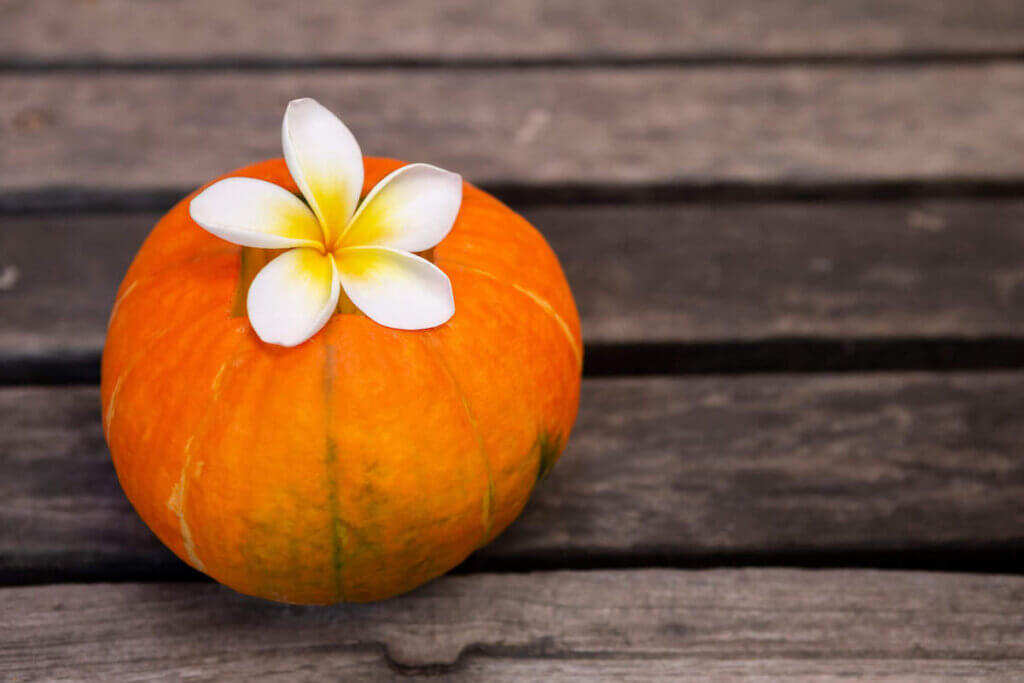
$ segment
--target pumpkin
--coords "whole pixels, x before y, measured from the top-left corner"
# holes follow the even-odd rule
[[[113,306],[102,364],[102,401],[105,432],[121,487],[147,525],[183,561],[239,592],[280,601],[315,604],[376,600],[405,592],[446,572],[493,539],[519,515],[535,486],[560,456],[576,416],[580,384],[582,346],[577,309],[556,257],[536,228],[493,197],[465,182],[462,203],[450,234],[425,256],[449,276],[456,306],[454,316],[438,328],[410,331],[379,326],[343,299],[325,326],[307,341],[290,348],[263,343],[245,316],[245,294],[256,270],[278,252],[227,243],[202,230],[190,217],[188,196],[157,223],[128,270]],[[225,176],[261,179],[299,192],[282,158],[246,167]],[[402,161],[365,157],[363,195]]]

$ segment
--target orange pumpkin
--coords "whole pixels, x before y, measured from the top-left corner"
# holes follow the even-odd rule
[[[102,397],[105,432],[122,487],[144,521],[183,561],[240,592],[298,604],[375,600],[402,593],[444,573],[499,534],[521,512],[534,487],[559,457],[577,415],[582,346],[576,306],[556,257],[536,229],[489,194],[464,183],[462,205],[451,233],[427,255],[451,279],[456,315],[440,327],[412,332],[381,327],[343,302],[324,328],[308,341],[290,349],[261,342],[245,317],[245,293],[255,271],[275,252],[236,246],[208,234],[190,219],[187,197],[159,221],[137,254],[119,290],[111,316],[102,368]],[[298,191],[282,159],[252,165],[228,175],[258,178]],[[403,162],[366,157],[363,194]]]

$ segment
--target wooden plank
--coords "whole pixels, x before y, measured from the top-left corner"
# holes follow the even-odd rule
[[[43,207],[61,197],[40,191],[57,188],[100,193],[187,189],[228,170],[280,153],[279,122],[286,101],[297,96],[313,96],[339,112],[357,135],[365,153],[434,162],[483,185],[625,186],[730,183],[754,184],[943,181],[962,179],[990,182],[1017,181],[1024,169],[1024,64],[999,62],[962,66],[904,66],[881,69],[855,66],[687,69],[528,69],[320,70],[316,71],[0,74],[0,119],[3,123],[0,181],[6,199],[30,192]]]
[[[1001,0],[976,0],[969,3],[926,0],[860,0],[780,0],[768,6],[755,0],[690,0],[685,3],[643,0],[629,2],[570,0],[525,0],[496,7],[467,0],[444,0],[427,5],[407,0],[385,3],[363,0],[341,4],[326,0],[306,1],[301,7],[241,1],[156,3],[139,0],[93,0],[89,2],[55,3],[8,0],[0,5],[0,59],[11,62],[104,60],[129,64],[147,60],[198,61],[221,58],[270,60],[479,59],[559,59],[821,55],[902,55],[935,52],[948,55],[1024,50],[1024,13],[1018,3]]]
[[[856,680],[908,682],[913,681],[929,682],[951,680],[1008,680],[1019,671],[1020,663],[1016,661],[991,661],[935,659],[919,659],[847,660],[828,658],[816,659],[740,659],[739,653],[736,658],[721,660],[694,657],[673,659],[647,658],[618,660],[612,659],[501,659],[467,658],[465,664],[453,678],[457,679],[516,682],[529,681],[598,681],[642,683],[652,681],[739,681],[769,683],[780,681],[810,681],[822,683]]]
[[[176,584],[67,585],[0,589],[0,605],[7,628],[0,649],[0,669],[18,680],[78,678],[113,680],[146,678],[320,680],[376,675],[390,677],[400,672],[447,673],[459,680],[493,672],[506,680],[527,672],[546,673],[540,680],[564,680],[587,673],[603,677],[688,674],[687,678],[711,672],[763,679],[790,670],[804,675],[865,676],[880,672],[953,677],[973,664],[972,675],[1009,675],[1024,666],[1024,577],[857,571],[729,570],[702,571],[634,570],[447,577],[401,598],[375,604],[310,608],[274,604],[242,596],[216,585]]]
[[[587,343],[754,341],[789,337],[850,338],[1021,336],[1024,328],[1024,201],[931,201],[693,205],[574,207],[526,207],[523,213],[547,236],[558,254],[576,294]],[[157,214],[0,216],[0,283],[0,312],[0,359],[96,357],[102,346],[107,319],[119,281]]]
[[[470,559],[476,567],[576,566],[594,561],[617,563],[655,560],[682,564],[734,557],[747,562],[799,555],[812,558],[847,553],[869,558],[875,553],[903,553],[912,564],[916,553],[963,553],[964,566],[985,562],[975,552],[1019,552],[1024,546],[1024,424],[1019,418],[1024,395],[1024,373],[982,373],[724,377],[706,378],[585,380],[578,424],[561,463],[538,488],[522,517],[496,542]],[[97,390],[87,387],[0,389],[0,564],[0,579],[35,582],[48,577],[101,579],[111,573],[120,576],[183,575],[183,566],[150,535],[121,493],[102,437]]]

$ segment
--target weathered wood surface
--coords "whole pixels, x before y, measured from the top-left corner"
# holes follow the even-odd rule
[[[522,211],[545,234],[560,257],[577,299],[587,343],[706,342],[801,337],[867,338],[1020,336],[1024,331],[1024,205],[1024,200],[991,200],[885,202],[569,207],[527,207]],[[0,359],[90,356],[99,354],[114,293],[133,255],[158,214],[0,216]]]
[[[3,366],[96,359],[115,287],[165,201],[228,169],[279,153],[278,125],[286,100],[311,95],[340,112],[369,153],[432,161],[533,206],[523,209],[558,251],[579,301],[587,343],[606,349],[662,342],[673,354],[700,346],[864,342],[923,344],[953,340],[1024,341],[1024,199],[862,201],[898,192],[1013,193],[1024,179],[1024,4],[1010,0],[778,0],[687,1],[527,0],[499,5],[450,0],[435,3],[309,0],[299,11],[282,3],[0,0],[0,381],[18,377]],[[1024,571],[1024,372],[899,374],[729,376],[586,380],[579,422],[568,452],[512,528],[453,575],[386,604],[315,609],[268,604],[205,582],[40,585],[54,581],[135,581],[196,576],[154,539],[122,495],[104,443],[95,386],[0,387],[0,585],[0,679],[386,680],[421,673],[461,680],[665,680],[1012,679],[1024,670],[1024,577],[852,571],[646,569],[487,574],[490,570],[747,564],[862,565]],[[777,195],[833,197],[831,202],[778,202]],[[615,205],[611,201],[654,198],[691,203]],[[105,208],[138,213],[75,215],[59,211]],[[566,199],[591,205],[536,206]]]
[[[396,2],[308,0],[300,6],[227,0],[215,2],[149,2],[142,0],[99,0],[53,3],[9,0],[0,3],[0,60],[15,64],[100,60],[131,64],[151,60],[202,62],[219,58],[277,60],[493,59],[568,59],[728,57],[765,57],[799,55],[849,55],[982,54],[1024,51],[1024,10],[1014,0],[974,0],[967,2],[924,0],[780,0],[767,5],[756,0],[689,0],[685,3],[660,0],[527,0],[498,4],[448,0],[426,4],[408,0]]]
[[[1024,577],[856,571],[732,570],[700,571],[636,570],[446,577],[401,598],[375,604],[314,608],[279,605],[241,596],[217,585],[145,584],[50,586],[0,589],[0,606],[6,629],[0,644],[0,668],[16,680],[160,678],[318,680],[398,674],[396,669],[449,674],[458,679],[493,673],[511,680],[517,674],[596,675],[610,681],[619,672],[635,680],[647,676],[700,678],[709,674],[764,680],[788,671],[808,677],[904,672],[919,676],[956,676],[965,672],[1010,675],[1024,667]]]
[[[645,561],[684,563],[731,556],[763,562],[780,556],[886,552],[989,551],[995,547],[1006,553],[1024,550],[1024,424],[1019,416],[1024,396],[1024,372],[586,380],[578,424],[564,458],[535,493],[523,516],[499,540],[470,560],[477,567],[580,566],[594,560],[613,563]],[[95,387],[0,389],[0,577],[9,581],[146,576],[184,576],[184,566],[159,544],[133,512],[119,488],[102,435]]]
[[[688,69],[399,69],[319,71],[0,74],[0,184],[7,204],[30,201],[45,207],[60,197],[40,191],[58,188],[99,193],[187,189],[230,169],[280,154],[279,125],[284,104],[291,98],[311,95],[338,112],[355,132],[365,153],[432,162],[453,169],[479,184],[537,186],[745,183],[834,183],[894,181],[1017,181],[1024,173],[1024,64],[1000,62],[960,66],[901,66],[882,69],[855,66]]]

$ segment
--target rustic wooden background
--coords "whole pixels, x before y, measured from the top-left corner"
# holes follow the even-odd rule
[[[1024,675],[1024,5],[1018,0],[587,0],[303,2],[88,0],[0,0],[0,678],[7,680],[349,680],[431,675],[460,680],[1012,679]],[[514,527],[454,573],[405,597],[374,605],[299,609],[241,597],[190,571],[155,540],[120,493],[98,422],[98,361],[114,290],[145,232],[172,202],[212,175],[278,153],[277,129],[286,100],[308,94],[341,113],[369,153],[429,161],[457,170],[518,208],[543,231],[559,254],[577,296],[587,345],[581,415],[567,453]]]

